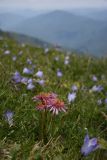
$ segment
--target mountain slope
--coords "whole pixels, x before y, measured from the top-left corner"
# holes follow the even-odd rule
[[[1,30],[0,31],[0,36],[6,36],[15,40],[20,43],[30,44],[31,45],[43,47],[51,47],[52,45],[48,43],[37,38],[35,38],[21,34],[16,33],[12,32],[5,32]]]
[[[97,35],[99,38],[99,34],[101,30],[102,32],[104,27],[105,29],[107,25],[107,22],[102,22],[88,18],[74,15],[68,12],[62,11],[53,11],[53,12],[37,16],[26,20],[13,28],[16,32],[23,33],[27,35],[30,35],[34,37],[39,37],[39,38],[52,43],[61,45],[61,46],[65,47],[72,48],[80,50],[86,50],[84,49],[88,47],[89,51],[91,50],[93,53],[97,53],[98,49],[96,49],[96,46],[92,46],[86,43],[87,42],[91,41],[92,45],[93,43],[91,40],[95,39],[96,43],[95,45],[99,46],[100,41],[96,41],[97,39]],[[104,50],[101,47],[99,52],[101,52]],[[106,44],[104,44],[105,46],[104,48],[107,50]],[[103,39],[100,40],[103,41]],[[84,48],[82,47],[85,46]]]

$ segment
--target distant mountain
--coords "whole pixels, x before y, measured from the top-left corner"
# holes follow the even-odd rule
[[[34,17],[23,19],[23,15],[22,17],[22,21],[20,17],[21,22],[20,20],[17,24],[12,24],[11,27],[7,27],[7,29],[4,27],[5,30],[13,31],[19,33],[34,37],[35,38],[36,37],[52,44],[56,45],[56,44],[65,48],[72,49],[72,48],[79,51],[86,51],[93,54],[97,55],[98,54],[105,54],[105,52],[107,52],[106,38],[107,32],[107,21],[105,20],[100,20],[92,18],[87,16],[81,15],[72,14],[71,12],[63,11],[56,10],[51,12],[39,15],[34,16]],[[105,13],[99,12],[98,13],[103,15]],[[8,24],[10,24],[9,21]]]
[[[22,16],[17,14],[13,14],[9,12],[10,13],[6,12],[8,13],[1,13],[0,16],[0,28],[3,28],[5,30],[10,30],[11,28],[12,27],[20,23],[24,20],[25,20],[25,17]]]
[[[70,12],[76,15],[79,15],[87,17],[95,20],[106,21],[107,21],[107,9],[101,8],[95,8],[91,9],[93,8],[89,9],[91,8],[85,8],[87,9],[80,8],[82,9],[74,9],[70,10]]]
[[[1,30],[0,31],[0,36],[4,36],[2,37],[7,36],[5,37],[11,38],[15,40],[19,43],[23,43],[28,44],[35,46],[44,47],[52,47],[52,45],[51,44],[41,40],[37,38],[35,38],[21,34],[16,33],[12,32],[5,32]]]
[[[76,49],[80,51],[86,51],[91,52],[95,54],[99,54],[102,53],[102,55],[107,49],[106,41],[105,43],[102,35],[101,37],[102,39],[97,40],[97,36],[98,38],[101,34],[101,31],[105,32],[107,33],[107,31],[105,28],[107,27],[107,22],[102,22],[97,20],[93,20],[89,18],[81,16],[74,15],[71,13],[64,11],[54,11],[52,12],[34,17],[26,20],[21,23],[13,28],[14,31],[35,37],[37,37],[44,40],[54,44],[58,44],[61,46],[69,48],[69,49],[72,48]],[[104,45],[103,43],[104,48],[102,48],[101,42],[103,41]],[[103,29],[103,28],[106,30],[103,31]]]

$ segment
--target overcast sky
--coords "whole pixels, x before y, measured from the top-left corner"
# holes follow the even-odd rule
[[[53,8],[56,9],[54,8],[58,9],[65,8],[80,7],[104,7],[106,6],[107,8],[107,0],[0,0],[0,5],[1,7],[10,8],[8,7],[12,8],[10,7],[17,8],[26,8],[41,9],[49,9]]]

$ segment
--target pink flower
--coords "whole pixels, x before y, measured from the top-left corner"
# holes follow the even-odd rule
[[[42,93],[34,97],[33,98],[34,101],[39,101],[40,102],[36,108],[39,110],[48,110],[54,112],[52,113],[57,115],[59,112],[60,111],[66,112],[66,108],[65,107],[64,102],[58,99],[56,94],[52,93]]]

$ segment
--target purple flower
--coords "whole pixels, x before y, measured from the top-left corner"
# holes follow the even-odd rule
[[[31,77],[29,80],[28,78],[28,84],[31,83],[33,83],[33,81]]]
[[[4,115],[4,116],[10,127],[13,126],[13,117],[14,113],[11,111],[9,110],[5,112]]]
[[[99,146],[97,138],[94,138],[90,139],[88,134],[87,133],[84,139],[84,142],[81,148],[81,153],[85,156],[86,156],[100,147],[100,144]]]
[[[72,85],[72,90],[73,92],[78,90],[78,87],[76,85]]]
[[[94,75],[93,74],[92,80],[96,82],[97,81],[98,81],[97,77]]]
[[[39,80],[38,83],[42,86],[43,86],[45,82],[42,78],[42,80]]]
[[[15,83],[20,83],[22,78],[19,72],[17,71],[16,71],[13,76],[12,79]]]
[[[57,77],[62,77],[63,75],[61,71],[59,70],[57,70]]]
[[[102,103],[102,99],[99,99],[97,102],[98,105],[101,105]]]
[[[21,83],[26,84],[28,83],[28,78],[27,77],[23,77],[21,80]]]
[[[29,83],[27,86],[27,90],[32,90],[36,87],[31,83]]]
[[[42,78],[43,76],[43,72],[39,70],[36,74],[37,77]]]
[[[74,102],[74,101],[76,97],[76,93],[74,91],[73,93],[69,93],[68,96],[68,100],[69,104],[70,102]]]
[[[10,53],[9,49],[8,51],[7,49],[4,53],[5,55],[9,55]]]
[[[15,56],[13,56],[12,59],[14,61],[16,61],[17,57]]]
[[[68,65],[69,64],[69,60],[65,59],[64,62],[65,65]]]
[[[92,91],[95,92],[101,92],[104,88],[100,85],[96,86],[95,84],[92,88]]]
[[[27,62],[27,64],[30,64],[31,66],[32,62],[28,57]]]
[[[107,104],[107,97],[105,100],[105,104]]]
[[[26,74],[32,74],[33,72],[33,71],[25,67],[23,70],[23,73]]]

